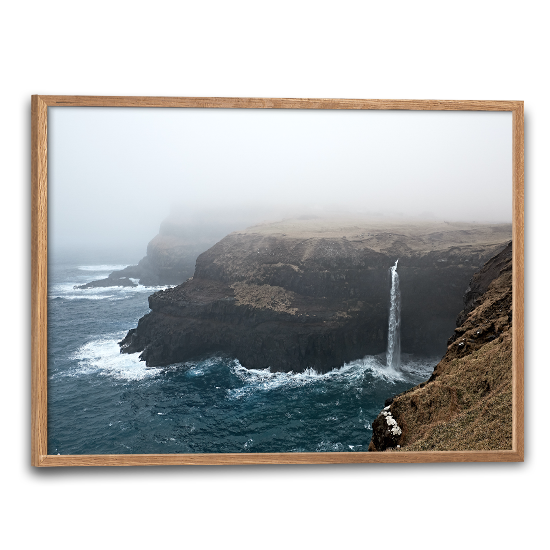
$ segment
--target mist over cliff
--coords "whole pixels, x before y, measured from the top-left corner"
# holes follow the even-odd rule
[[[305,215],[362,214],[446,221],[511,222],[511,113],[478,112],[436,112],[203,109],[50,108],[48,135],[49,237],[52,252],[61,248],[137,250],[135,262],[145,254],[145,247],[168,214],[184,223],[218,226],[224,216],[238,221],[231,230],[242,229],[255,223]]]

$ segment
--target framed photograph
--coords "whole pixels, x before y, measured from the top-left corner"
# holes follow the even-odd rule
[[[523,101],[489,101],[45,96],[32,96],[32,465],[41,466],[366,463],[377,462],[523,462],[524,198]]]

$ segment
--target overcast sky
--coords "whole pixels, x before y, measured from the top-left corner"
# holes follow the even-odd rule
[[[158,231],[159,225],[175,206],[189,215],[220,216],[220,212],[244,209],[273,210],[283,213],[335,210],[433,217],[446,220],[512,222],[512,113],[482,112],[334,111],[317,110],[97,108],[49,107],[48,165],[50,246],[82,245],[143,247]]]

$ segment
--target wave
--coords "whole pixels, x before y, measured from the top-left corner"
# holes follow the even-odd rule
[[[315,452],[340,452],[344,451],[344,446],[341,442],[334,443],[322,441],[316,446]],[[349,446],[353,451],[353,446]]]
[[[109,288],[118,290],[123,293],[133,294],[136,293],[153,293],[162,290],[166,290],[172,288],[177,285],[167,285],[149,286],[139,285],[135,287],[107,287]]]
[[[401,380],[399,373],[391,372],[374,357],[368,356],[362,359],[345,364],[341,367],[333,369],[329,372],[321,373],[312,368],[308,368],[301,372],[273,372],[269,369],[246,369],[237,360],[231,368],[232,373],[240,379],[244,386],[228,390],[228,398],[239,399],[259,391],[271,391],[282,387],[289,388],[295,388],[310,385],[319,385],[320,391],[327,382],[340,382],[347,386],[354,386],[363,381],[365,372],[370,371],[374,376]]]
[[[79,299],[88,300],[99,300],[106,299],[119,300],[124,298],[117,298],[113,295],[81,295],[50,295],[48,299],[55,300],[53,299],[70,300],[81,300]]]
[[[406,382],[413,384],[419,383],[420,380],[426,380],[432,373],[434,368],[440,360],[440,357],[417,357],[406,354],[401,354],[401,365],[397,368],[387,366],[384,354],[380,356],[367,356],[362,359],[350,362],[346,367],[354,367],[364,373],[368,372],[373,378],[382,380],[389,383]]]
[[[186,369],[186,375],[192,377],[205,376],[211,368],[216,368],[224,364],[227,360],[221,357],[215,356],[198,362],[187,362],[183,364]],[[183,365],[180,362],[179,364],[170,365],[166,368],[178,369]],[[234,360],[230,364],[238,363],[238,361]]]
[[[320,374],[310,368],[300,373],[286,372],[271,372],[270,368],[264,369],[248,369],[242,366],[236,359],[231,367],[231,372],[243,383],[242,387],[228,390],[228,397],[234,399],[239,399],[249,395],[258,391],[272,391],[282,387],[289,388],[296,388],[314,384],[322,380],[326,380],[332,372],[324,374]]]
[[[75,377],[92,374],[97,374],[125,381],[136,381],[158,377],[162,369],[147,367],[145,363],[139,360],[138,354],[121,354],[118,342],[124,337],[125,333],[111,334],[99,339],[93,340],[81,346],[70,358],[77,361],[77,365],[61,375]]]
[[[81,299],[86,300],[100,300],[104,299],[112,301],[123,300],[139,294],[145,293],[149,295],[161,290],[171,289],[173,285],[155,286],[146,286],[140,285],[133,287],[101,287],[85,289],[74,289],[75,284],[82,284],[82,282],[73,282],[69,283],[61,283],[50,285],[48,299],[56,299],[77,300]]]
[[[83,271],[102,272],[106,272],[119,271],[129,266],[127,264],[123,265],[115,264],[116,265],[106,264],[102,264],[98,265],[86,265],[78,266],[77,269]]]
[[[392,383],[408,381],[415,383],[420,378],[428,378],[439,359],[427,358],[405,359],[399,370],[388,368],[380,356],[365,356],[364,358],[352,361],[330,371],[322,374],[310,368],[300,373],[286,372],[272,372],[268,369],[247,369],[235,360],[231,366],[231,372],[243,382],[243,387],[228,390],[228,398],[239,399],[259,391],[272,391],[282,387],[289,388],[294,388],[318,384],[321,388],[326,382],[343,384],[343,389],[359,385],[365,378],[366,374],[375,379],[381,379],[386,382]]]

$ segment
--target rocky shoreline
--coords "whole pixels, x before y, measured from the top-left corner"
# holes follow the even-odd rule
[[[357,358],[386,351],[389,285],[388,269],[398,257],[402,294],[402,350],[408,353],[427,354],[444,353],[446,339],[454,326],[456,313],[461,308],[463,291],[474,273],[511,238],[511,224],[462,224],[371,221],[363,219],[295,219],[255,226],[228,235],[198,256],[193,276],[177,287],[158,292],[149,297],[150,313],[144,316],[120,343],[122,353],[139,353],[148,366],[161,366],[215,353],[227,354],[238,359],[243,366],[256,369],[270,367],[272,371],[302,371],[310,367],[323,373]]]
[[[472,278],[464,297],[464,308],[458,316],[455,330],[448,342],[447,351],[428,381],[387,400],[384,408],[373,423],[373,435],[368,451],[406,450],[411,451],[436,450],[499,450],[512,448],[512,245],[511,241],[501,252],[492,258]]]

